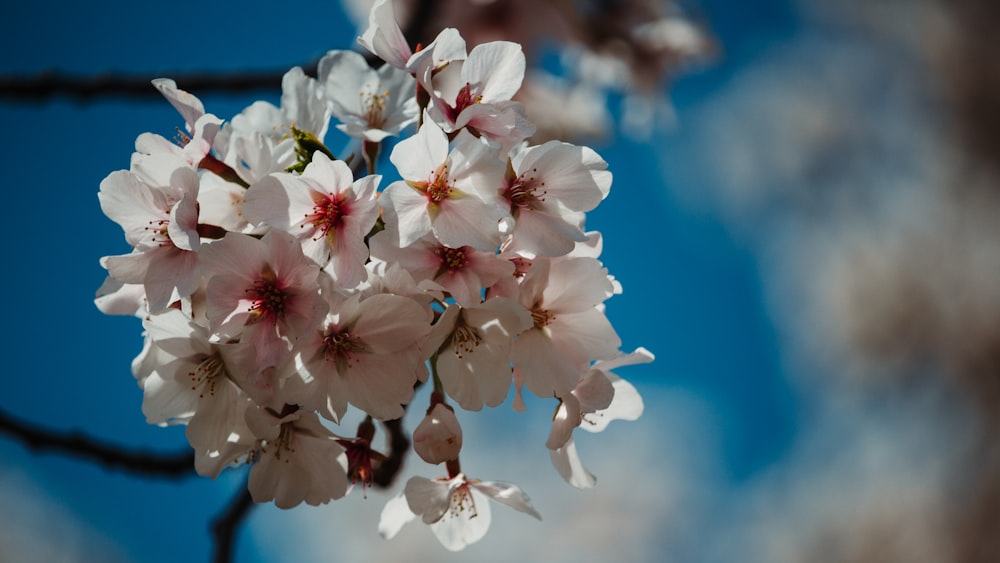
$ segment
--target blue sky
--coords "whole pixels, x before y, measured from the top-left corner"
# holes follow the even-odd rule
[[[787,344],[774,300],[772,246],[762,243],[773,224],[736,218],[710,185],[728,160],[693,154],[711,140],[709,116],[734,107],[734,88],[748,72],[801,47],[808,30],[793,7],[781,2],[703,2],[705,15],[724,48],[716,64],[678,81],[672,91],[678,124],[646,143],[625,139],[595,147],[616,175],[610,197],[588,217],[588,226],[604,233],[604,262],[626,291],[606,304],[627,351],[642,345],[657,354],[655,363],[620,370],[644,395],[647,411],[639,422],[614,424],[606,433],[579,439],[582,456],[600,480],[597,490],[580,492],[564,484],[549,464],[544,445],[550,406],[542,404],[518,416],[506,405],[489,414],[463,417],[470,457],[463,466],[481,468],[482,477],[521,483],[545,518],[542,524],[495,507],[493,528],[484,542],[464,554],[482,561],[500,545],[531,557],[530,548],[559,550],[557,561],[593,551],[602,530],[619,529],[609,542],[626,560],[647,561],[650,553],[669,552],[686,561],[727,560],[696,545],[696,538],[732,525],[727,508],[748,506],[748,492],[777,487],[759,483],[777,467],[801,467],[801,443],[825,412],[788,372]],[[81,431],[121,445],[170,452],[186,447],[182,430],[147,426],[140,410],[141,394],[128,369],[142,345],[138,320],[103,316],[92,304],[94,293],[105,277],[98,258],[127,251],[119,227],[101,214],[96,195],[103,176],[126,167],[137,135],[148,130],[170,137],[181,121],[166,101],[105,99],[84,102],[56,99],[37,103],[0,102],[7,216],[2,225],[8,268],[2,282],[7,297],[6,382],[0,409],[47,427]],[[168,2],[146,2],[138,12],[131,4],[106,0],[83,4],[45,1],[10,5],[0,28],[2,74],[57,70],[88,75],[109,71],[151,73],[190,70],[284,70],[334,48],[351,48],[356,33],[333,2],[284,4],[292,13],[277,15],[269,2],[210,3],[196,10]],[[216,481],[193,477],[175,483],[135,478],[54,454],[33,454],[6,437],[0,441],[0,506],[26,506],[20,517],[0,514],[0,544],[67,552],[71,561],[96,552],[125,561],[201,560],[210,554],[208,523],[242,482],[233,471]],[[375,554],[414,553],[444,556],[427,529],[409,529],[387,545],[374,534],[378,511],[387,495],[354,496],[321,509],[258,509],[241,532],[238,561],[318,560],[336,548],[366,559]],[[209,111],[227,119],[257,97],[202,95]],[[433,475],[432,469],[411,461],[409,474]]]

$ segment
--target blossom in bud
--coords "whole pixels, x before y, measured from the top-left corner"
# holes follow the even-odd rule
[[[413,447],[417,454],[426,462],[432,464],[438,464],[457,458],[462,446],[462,432],[459,422],[452,409],[442,402],[438,402],[432,407],[413,433]]]

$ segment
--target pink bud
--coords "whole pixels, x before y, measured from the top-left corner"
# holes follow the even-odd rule
[[[462,443],[462,431],[456,416],[450,408],[439,402],[425,417],[415,430],[413,435],[414,449],[419,456],[425,461],[432,464],[437,464],[458,458]]]

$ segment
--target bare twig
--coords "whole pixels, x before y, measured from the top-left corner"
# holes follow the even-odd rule
[[[79,432],[69,432],[63,433],[39,428],[35,425],[19,420],[0,410],[0,433],[7,434],[33,451],[52,451],[95,462],[109,468],[121,470],[147,477],[180,478],[194,475],[194,454],[189,449],[176,453],[157,453],[139,450],[130,450],[98,441]]]

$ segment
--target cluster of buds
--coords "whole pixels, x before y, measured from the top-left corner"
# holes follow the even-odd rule
[[[139,136],[129,169],[112,172],[101,184],[99,198],[103,212],[122,227],[131,252],[101,259],[109,277],[98,293],[97,306],[107,314],[137,315],[143,322],[146,345],[131,367],[144,393],[142,409],[150,424],[185,425],[198,473],[213,477],[234,464],[250,464],[248,488],[254,500],[283,507],[323,504],[346,495],[357,482],[370,487],[374,470],[387,456],[372,447],[376,424],[401,419],[421,384],[433,384],[427,415],[413,433],[414,451],[428,464],[445,466],[446,475],[436,479],[413,477],[383,511],[380,529],[387,538],[417,515],[454,551],[482,537],[490,523],[487,497],[537,517],[526,495],[513,485],[469,479],[461,469],[462,432],[454,408],[475,411],[504,404],[513,385],[515,409],[523,410],[522,389],[557,402],[547,446],[557,471],[573,486],[592,487],[595,478],[581,464],[571,436],[576,427],[598,432],[613,418],[638,418],[643,405],[634,388],[611,372],[614,367],[653,359],[642,347],[627,355],[604,313],[603,302],[621,289],[600,262],[601,235],[583,230],[585,214],[607,197],[612,179],[605,162],[590,148],[554,141],[531,146],[533,127],[513,98],[523,78],[526,60],[518,44],[498,41],[467,49],[458,31],[449,28],[424,48],[412,53],[395,21],[390,1],[374,4],[368,28],[358,42],[387,64],[376,69],[357,51],[332,51],[322,58],[315,79],[296,67],[284,75],[280,108],[260,100],[226,122],[207,112],[200,100],[165,78],[153,82],[186,121],[185,129],[174,142],[149,132]],[[338,159],[324,141],[334,117],[354,148]],[[394,182],[377,173],[383,144],[415,128],[415,133],[390,145]],[[351,408],[364,415],[355,437],[336,432]]]

